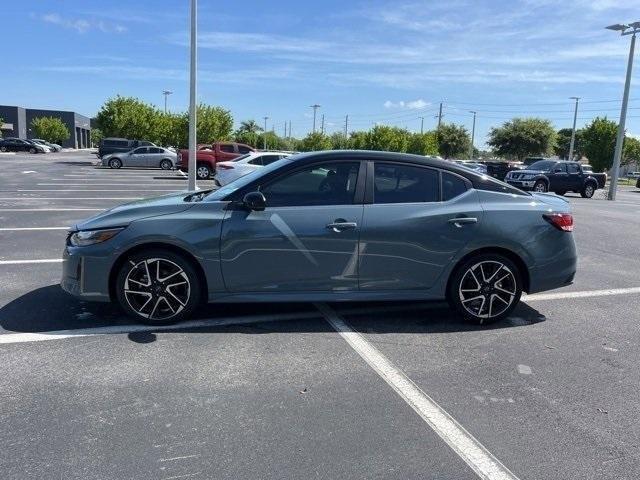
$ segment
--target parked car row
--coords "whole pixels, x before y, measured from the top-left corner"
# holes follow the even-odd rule
[[[33,154],[42,153],[59,152],[62,148],[60,145],[51,143],[41,139],[22,139],[14,137],[0,138],[0,152],[28,152]]]

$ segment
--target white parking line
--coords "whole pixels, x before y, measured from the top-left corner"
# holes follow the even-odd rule
[[[57,340],[69,338],[115,334],[125,334],[139,332],[172,331],[196,328],[239,325],[265,322],[317,318],[322,318],[320,312],[310,312],[271,314],[240,316],[198,320],[183,322],[177,325],[156,326],[140,325],[119,325],[71,330],[62,330],[39,333],[16,333],[0,335],[0,344],[5,344]]]
[[[439,405],[359,333],[353,329],[334,311],[327,304],[315,304],[328,322],[340,335],[369,365],[382,379],[386,381],[411,408],[430,426],[432,430],[450,446],[480,478],[487,480],[514,480],[518,478]]]
[[[10,265],[31,264],[57,263],[61,263],[63,261],[60,257],[55,259],[45,259],[23,260],[1,260],[0,265]]]
[[[5,201],[10,200],[74,200],[139,200],[145,197],[26,197],[0,197],[0,199]]]
[[[44,230],[42,231],[51,230],[68,230],[68,227],[16,227],[12,228],[2,227],[4,228],[0,228],[0,231],[37,231]]]
[[[64,192],[131,192],[131,189],[65,189],[61,191]],[[61,192],[60,189],[18,189],[17,192]],[[144,188],[145,192],[169,192],[176,191],[174,192],[187,191],[184,189],[150,189]]]
[[[0,208],[0,211],[11,212],[19,212],[24,211],[22,212],[45,211],[102,211],[106,208]]]
[[[600,290],[580,291],[536,294],[528,295],[523,295],[522,299],[526,302],[544,301],[561,299],[584,298],[618,295],[633,294],[640,293],[640,287],[633,287],[629,288],[607,289]]]
[[[62,187],[71,186],[129,186],[152,186],[173,187],[176,182],[164,184],[156,182],[152,183],[128,182],[130,183],[64,183],[66,184],[58,183],[37,183],[38,186],[58,186]]]

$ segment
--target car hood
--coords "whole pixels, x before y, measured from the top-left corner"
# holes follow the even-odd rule
[[[548,171],[535,170],[523,169],[517,169],[519,170],[514,170],[510,173],[517,174],[515,173],[521,174],[540,175],[540,174],[549,173]]]
[[[176,213],[186,210],[192,207],[195,203],[184,200],[194,192],[184,191],[156,197],[140,200],[120,205],[100,213],[94,216],[80,222],[71,228],[74,230],[87,230],[125,226],[134,221],[145,218]]]

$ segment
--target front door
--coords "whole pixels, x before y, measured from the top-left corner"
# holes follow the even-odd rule
[[[139,147],[131,152],[127,160],[128,165],[124,166],[139,167],[147,167],[149,163],[148,154],[149,147]]]
[[[567,167],[566,163],[562,162],[563,163],[557,163],[553,168],[552,174],[550,176],[550,185],[549,189],[552,191],[563,191],[568,189],[568,174]]]
[[[482,210],[475,191],[470,189],[466,179],[450,173],[415,165],[375,162],[373,181],[366,186],[373,188],[373,196],[367,194],[368,200],[374,202],[364,206],[360,243],[360,290],[426,290],[432,287],[455,256],[473,237],[482,219]]]
[[[286,173],[259,188],[266,198],[267,206],[264,211],[248,211],[241,207],[228,211],[224,220],[221,235],[221,261],[223,278],[227,289],[233,292],[253,292],[340,291],[357,289],[358,243],[363,206],[354,202],[360,162],[342,161],[317,164]]]

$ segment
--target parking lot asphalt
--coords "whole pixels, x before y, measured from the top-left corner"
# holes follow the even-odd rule
[[[113,205],[186,188],[186,179],[173,171],[95,168],[96,157],[87,152],[0,156],[0,438],[0,478],[45,478],[121,479],[126,478],[230,478],[635,479],[640,478],[640,328],[640,258],[637,253],[640,228],[640,189],[622,188],[615,203],[568,194],[574,213],[580,266],[573,286],[529,297],[504,322],[479,328],[457,320],[443,303],[211,305],[201,307],[193,321],[166,329],[134,326],[114,305],[83,303],[63,293],[57,285],[66,227]]]

